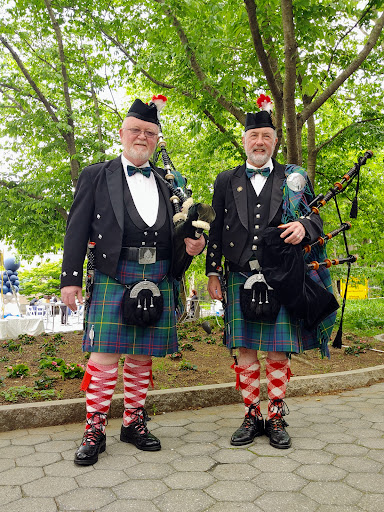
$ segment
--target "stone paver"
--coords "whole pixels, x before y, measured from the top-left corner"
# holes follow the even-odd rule
[[[73,464],[73,454],[82,435],[83,424],[48,427],[0,433],[0,512],[39,512],[94,511],[113,512],[145,510],[151,512],[270,512],[272,502],[274,512],[382,512],[384,499],[384,383],[329,396],[286,398],[291,413],[287,419],[293,446],[287,450],[275,450],[264,435],[248,446],[234,447],[229,444],[230,435],[241,424],[244,408],[239,404],[156,415],[148,426],[161,440],[163,449],[159,452],[143,452],[128,444],[119,442],[120,420],[111,420],[107,430],[107,448],[95,466],[79,467]],[[262,412],[266,409],[263,401]]]

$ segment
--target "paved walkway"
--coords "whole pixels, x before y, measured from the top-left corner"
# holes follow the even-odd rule
[[[154,453],[143,452],[119,441],[120,420],[111,420],[107,432],[107,449],[95,466],[81,467],[73,465],[73,455],[82,435],[83,426],[79,424],[0,433],[0,512],[102,511],[107,512],[143,511],[148,512],[270,512],[331,512],[384,511],[384,383],[331,396],[289,398],[289,430],[293,439],[293,447],[288,450],[276,450],[269,445],[266,437],[259,438],[247,447],[234,448],[229,445],[230,434],[239,426],[243,410],[241,405],[212,407],[199,410],[168,413],[154,417],[148,426],[162,441],[163,450]]]

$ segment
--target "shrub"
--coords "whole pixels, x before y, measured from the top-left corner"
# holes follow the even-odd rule
[[[185,360],[182,360],[179,364],[179,370],[182,371],[187,371],[191,370],[193,371],[197,371],[197,366],[195,365],[193,365],[189,362]]]
[[[76,364],[76,365],[66,363],[68,364],[63,364],[59,366],[59,371],[61,375],[63,380],[69,379],[82,378],[83,378],[85,372],[85,368],[84,365],[82,365]]]
[[[65,364],[65,362],[62,358],[46,356],[42,357],[39,361],[39,368],[42,369],[49,369],[53,371],[59,371],[59,367],[63,364]]]
[[[7,375],[5,375],[9,378],[23,378],[23,377],[28,375],[30,370],[28,366],[24,364],[20,363],[22,364],[15,364],[17,365],[7,367]]]

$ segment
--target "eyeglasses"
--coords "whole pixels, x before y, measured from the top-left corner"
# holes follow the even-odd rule
[[[147,139],[152,139],[158,136],[158,134],[154,132],[147,130],[141,130],[137,128],[124,128],[124,130],[126,130],[130,132],[132,136],[136,137],[143,133]]]

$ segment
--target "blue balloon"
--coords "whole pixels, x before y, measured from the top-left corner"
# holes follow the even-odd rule
[[[13,274],[13,270],[6,270],[6,271],[8,275],[9,276]]]
[[[19,291],[19,287],[15,285],[14,284],[13,289],[16,293],[17,292]]]
[[[14,285],[16,286],[20,286],[18,285],[20,284],[18,279],[14,281]]]
[[[17,276],[15,275],[11,275],[10,277],[10,281],[14,283],[17,279]]]
[[[3,288],[3,294],[5,294],[9,291],[7,286],[4,285]]]
[[[16,258],[14,257],[10,257],[4,260],[4,268],[7,270],[15,271],[19,269],[20,265],[20,262],[16,261]]]

